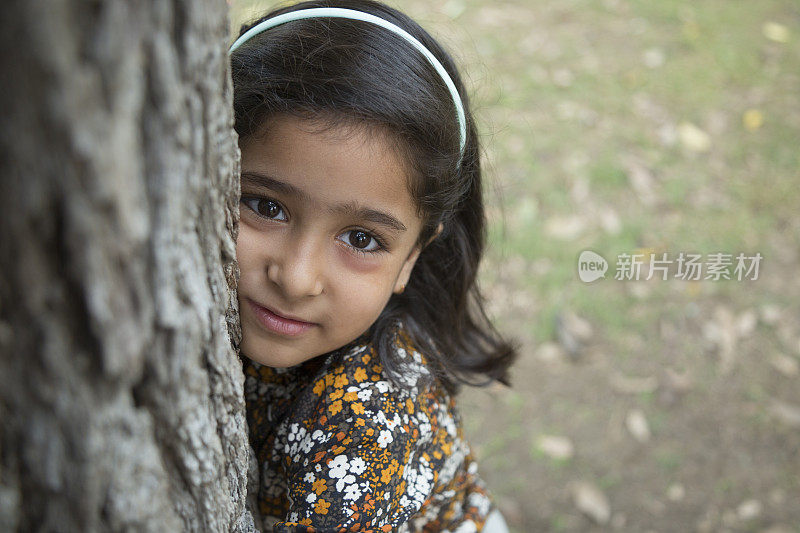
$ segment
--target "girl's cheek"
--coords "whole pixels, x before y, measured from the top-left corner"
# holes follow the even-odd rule
[[[258,232],[243,221],[239,224],[239,231],[237,236],[236,245],[237,258],[241,260],[240,256],[246,256],[252,254],[257,247],[258,237]]]
[[[256,226],[243,220],[240,224],[236,244],[236,254],[242,276],[246,276],[249,271],[263,268],[264,263],[270,260],[271,254],[280,254],[280,248],[281,244],[280,233],[273,229]]]
[[[347,245],[336,243],[336,254],[341,265],[348,270],[360,275],[379,274],[387,267],[389,254],[385,253],[365,253],[363,254],[347,249]]]

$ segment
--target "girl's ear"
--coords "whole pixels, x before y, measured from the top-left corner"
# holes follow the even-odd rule
[[[398,294],[403,292],[412,272],[414,266],[422,250],[421,246],[416,246],[409,255],[402,267],[394,288],[393,293]],[[443,224],[440,222],[435,233],[425,244],[425,247],[432,242],[443,231]]]
[[[443,223],[439,223],[435,232],[433,236],[426,242],[425,246],[429,245],[432,242],[442,233],[443,229]]]
[[[399,294],[403,292],[412,272],[414,266],[419,256],[422,249],[420,246],[415,246],[404,263],[398,276],[392,293]]]

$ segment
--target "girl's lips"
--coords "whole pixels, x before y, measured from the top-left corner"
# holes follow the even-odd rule
[[[261,324],[268,330],[281,335],[293,337],[300,335],[315,326],[316,324],[297,320],[284,317],[275,313],[269,309],[258,304],[248,299],[248,303]]]

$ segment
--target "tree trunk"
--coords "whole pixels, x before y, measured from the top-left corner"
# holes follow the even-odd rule
[[[3,92],[0,134],[0,456],[0,531],[254,531],[252,515],[246,504],[248,476],[254,482],[254,460],[248,447],[241,365],[234,349],[240,337],[236,299],[235,233],[238,221],[238,152],[232,127],[231,88],[227,54],[228,29],[225,0],[13,0],[3,3],[0,61],[0,86]]]

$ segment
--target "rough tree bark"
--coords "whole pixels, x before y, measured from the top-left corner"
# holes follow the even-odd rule
[[[234,348],[239,338],[236,302],[235,234],[238,217],[238,152],[232,127],[231,90],[227,56],[227,7],[224,0],[14,0],[3,3],[0,60],[0,85],[3,94],[0,135],[0,531],[253,531],[253,519],[246,503],[249,465],[252,482],[253,464],[247,440],[241,367]]]

